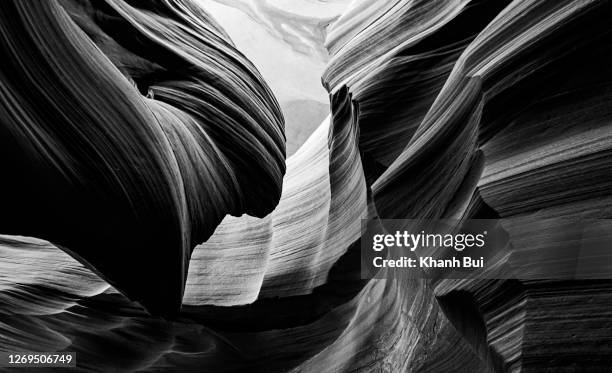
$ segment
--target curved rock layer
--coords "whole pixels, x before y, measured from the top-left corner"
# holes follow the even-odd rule
[[[1,70],[0,125],[0,166],[7,181],[0,185],[1,233],[36,237],[51,241],[85,262],[113,286],[142,303],[153,313],[176,314],[181,304],[191,250],[210,236],[226,214],[240,215],[246,213],[263,218],[278,204],[285,167],[283,121],[278,105],[256,70],[232,45],[223,32],[199,7],[184,1],[127,2],[66,0],[38,2],[5,1],[0,7],[0,49],[5,59]]]
[[[409,278],[363,281],[359,272],[359,218],[501,218],[510,235],[547,217],[609,217],[612,77],[612,33],[607,26],[612,4],[604,1],[460,1],[356,0],[330,30],[327,46],[333,55],[322,82],[330,91],[332,114],[289,161],[279,206],[266,218],[226,217],[208,241],[196,247],[189,272],[182,311],[176,319],[166,321],[153,317],[67,255],[59,255],[49,244],[6,237],[0,242],[0,296],[12,306],[0,306],[0,345],[8,350],[76,350],[83,371],[226,371],[297,372],[390,371],[433,372],[606,371],[611,364],[610,285],[609,281],[429,280]],[[128,5],[111,3],[112,9],[136,26],[147,21],[129,16]],[[87,31],[77,16],[92,10],[72,2],[72,17]],[[497,269],[512,263],[513,253],[497,257]],[[20,278],[1,276],[14,268],[30,269]],[[170,97],[152,84],[153,99]],[[142,14],[168,14],[153,6]],[[119,56],[139,54],[124,46]],[[534,255],[534,265],[544,264],[545,256]],[[533,253],[550,247],[526,247]],[[159,103],[171,113],[172,102]],[[108,35],[101,28],[87,34]],[[222,32],[212,26],[210,31],[221,38]],[[193,109],[208,105],[201,99]],[[77,288],[70,284],[83,277]],[[248,195],[259,203],[263,197]]]
[[[348,90],[342,89],[330,98],[335,110],[287,163],[288,170],[280,203],[273,213],[263,219],[248,217],[227,217],[208,241],[197,247],[192,259],[185,297],[185,304],[212,304],[226,306],[251,303],[259,297],[273,297],[309,294],[314,288],[325,283],[330,268],[347,249],[350,244],[359,239],[362,219],[367,217],[366,182],[363,175],[357,141],[358,130],[356,123],[358,112],[348,94]]]
[[[349,85],[360,106],[361,150],[378,161],[380,175],[372,187],[377,212],[384,218],[422,218],[459,217],[502,218],[509,233],[522,232],[546,218],[609,218],[610,176],[609,170],[610,128],[610,31],[602,16],[611,12],[606,2],[512,2],[498,14],[487,11],[485,2],[454,3],[459,13],[432,26],[404,45],[397,43],[402,52],[380,47],[380,43],[354,42],[358,38],[367,39],[368,33],[362,32],[347,40],[342,38],[352,32],[352,22],[336,23],[330,45],[337,53],[325,76],[328,86],[333,90],[337,81]],[[604,371],[609,363],[609,324],[594,325],[594,320],[608,320],[609,283],[604,281],[469,282],[445,281],[436,285],[435,292],[449,319],[486,361],[490,360],[497,371],[553,371],[579,369]],[[391,66],[399,58],[409,61],[418,60],[426,79],[431,71],[445,74],[442,85],[430,84],[431,95],[422,94],[418,81],[407,79],[394,82],[399,89],[419,95],[405,98],[392,89],[382,93],[396,105],[405,104],[405,109],[375,112],[382,106],[391,107],[391,103],[365,93],[380,84],[378,66]],[[440,40],[453,41],[458,32],[446,33],[469,12],[475,14],[495,16],[467,44],[447,44],[443,50],[435,48]],[[382,121],[372,122],[372,137],[363,138],[369,114],[374,117],[390,113],[403,115],[405,125],[417,118],[415,127],[400,126],[408,140],[395,146],[385,138],[389,124]],[[386,16],[390,22],[412,14],[428,14],[435,1],[419,9],[410,2],[395,2],[391,11],[382,5],[371,25],[371,40],[383,39],[375,30]],[[532,246],[528,248],[534,266],[546,264],[544,252],[555,248]],[[450,45],[461,51],[445,71],[434,59],[450,57]],[[421,112],[411,101],[432,100]],[[512,256],[505,256],[495,267],[514,261]],[[362,52],[357,44],[370,45],[374,52]],[[352,66],[362,73],[353,75],[346,66]],[[470,318],[466,308],[480,316]],[[475,25],[480,17],[472,17]]]

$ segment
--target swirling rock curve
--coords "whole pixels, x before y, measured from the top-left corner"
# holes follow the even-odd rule
[[[41,2],[4,1],[0,7],[0,48],[5,60],[0,70],[1,168],[7,181],[0,185],[3,212],[0,223],[4,234],[38,237],[53,242],[90,266],[106,280],[133,299],[142,302],[152,313],[175,314],[180,307],[191,253],[195,245],[206,240],[226,214],[264,216],[271,212],[280,199],[285,153],[282,115],[276,101],[254,67],[235,49],[215,22],[200,8],[185,0],[144,2],[56,0]]]

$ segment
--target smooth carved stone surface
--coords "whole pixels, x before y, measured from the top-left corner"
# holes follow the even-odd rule
[[[84,261],[113,286],[142,303],[153,313],[177,313],[181,303],[192,249],[209,237],[226,214],[265,217],[279,201],[285,168],[283,122],[278,104],[253,66],[233,46],[224,33],[202,9],[188,2],[65,1],[5,2],[0,6],[2,56],[6,56],[1,71],[1,167],[7,182],[1,183],[2,233],[38,237],[52,242]]]
[[[348,89],[341,90],[330,99],[335,110],[287,163],[288,169],[280,202],[272,214],[263,219],[257,219],[247,216],[239,217],[227,217],[219,226],[213,236],[194,251],[184,300],[186,304],[212,304],[226,306],[251,303],[259,297],[276,297],[308,294],[315,288],[325,283],[330,268],[346,251],[349,245],[358,240],[360,235],[361,219],[367,217],[366,182],[363,175],[357,141],[356,118],[359,112],[348,95]]]
[[[368,281],[360,278],[360,219],[401,218],[501,219],[508,236],[547,230],[538,223],[547,218],[611,218],[612,34],[609,27],[612,3],[604,1],[354,0],[327,29],[326,45],[331,58],[321,79],[330,96],[330,114],[285,165],[281,113],[262,79],[211,17],[188,2],[63,1],[43,3],[7,2],[0,4],[0,36],[10,67],[1,66],[0,166],[10,183],[0,183],[2,203],[9,207],[0,219],[0,233],[30,235],[53,242],[14,236],[0,236],[0,351],[76,351],[82,371],[349,372],[541,372],[608,371],[612,360],[611,282],[603,280],[528,280],[419,279],[412,276]],[[549,264],[554,244],[518,242],[521,250],[493,257],[492,270],[507,271],[525,254],[535,268]],[[169,314],[174,310],[174,318],[159,319],[150,312]],[[100,74],[86,80],[85,67]],[[307,29],[292,29],[288,34],[303,35]]]

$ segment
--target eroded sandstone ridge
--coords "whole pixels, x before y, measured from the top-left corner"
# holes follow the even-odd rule
[[[201,9],[186,1],[65,1],[31,2],[6,0],[0,4],[0,48],[5,59],[0,68],[0,165],[1,233],[41,238],[2,236],[0,243],[0,350],[76,351],[81,370],[97,371],[426,372],[512,372],[607,371],[612,361],[612,285],[611,281],[431,280],[410,277],[385,280],[360,279],[360,219],[496,218],[508,222],[509,231],[533,228],[544,218],[610,218],[612,173],[612,2],[603,1],[354,0],[328,30],[326,46],[332,57],[321,81],[330,94],[331,114],[285,165],[282,120],[276,101],[253,66],[234,48],[221,28]],[[496,268],[506,267],[513,259],[512,255],[496,257]],[[525,249],[535,254],[555,248],[540,246]],[[535,266],[551,257],[533,255]]]
[[[191,252],[196,244],[206,241],[226,214],[266,217],[278,203],[285,169],[283,119],[275,99],[253,66],[233,46],[222,30],[198,7],[189,2],[66,1],[4,2],[0,7],[3,64],[1,84],[1,166],[5,181],[0,188],[2,233],[38,237],[59,245],[91,265],[104,279],[155,313],[175,313],[180,307]]]

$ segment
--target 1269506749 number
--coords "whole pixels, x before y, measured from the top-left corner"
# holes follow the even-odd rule
[[[76,352],[0,352],[0,367],[76,367]]]

